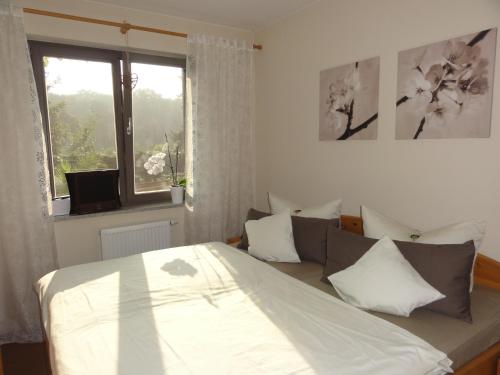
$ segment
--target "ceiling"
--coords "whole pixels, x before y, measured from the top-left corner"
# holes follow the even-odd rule
[[[136,9],[194,19],[206,22],[219,24],[251,30],[259,30],[317,1],[318,0],[93,0],[97,2],[111,4]]]

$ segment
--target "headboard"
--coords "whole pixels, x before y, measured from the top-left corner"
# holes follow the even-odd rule
[[[481,285],[498,290],[500,290],[500,262],[479,253],[477,256],[474,271],[474,283],[477,285]],[[341,215],[341,225],[342,229],[356,234],[363,235],[363,222],[361,217],[345,215]]]
[[[361,217],[345,215],[341,215],[341,228],[346,231],[357,234],[362,235],[363,235],[363,222]]]

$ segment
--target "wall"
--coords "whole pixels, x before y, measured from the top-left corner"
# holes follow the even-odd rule
[[[412,1],[390,0],[323,0],[271,27],[258,33],[256,39],[265,46],[257,56],[256,72],[257,82],[257,184],[258,208],[266,208],[266,191],[272,191],[304,205],[311,205],[339,197],[344,198],[345,213],[359,214],[359,205],[364,204],[424,230],[466,219],[485,219],[488,223],[488,232],[482,251],[486,254],[500,260],[500,163],[500,115],[498,103],[500,96],[500,58],[497,57],[491,137],[486,139],[395,141],[395,116],[397,52],[500,25],[500,2],[496,0],[428,0]],[[320,70],[375,56],[381,57],[378,141],[318,142],[319,74]]]
[[[174,208],[140,212],[115,213],[108,215],[59,221],[55,223],[56,240],[60,267],[99,260],[100,251],[99,229],[172,219],[179,223],[172,228],[172,245],[182,245],[184,241],[183,220],[184,222],[183,208]],[[77,0],[16,0],[12,1],[21,6],[121,22],[125,20],[131,23],[188,33],[204,33],[253,41],[253,33],[248,31],[175,17],[140,11],[92,2]],[[32,39],[61,42],[89,46],[111,48],[122,48],[125,44],[124,38],[117,28],[63,20],[35,15],[25,14],[25,30]],[[129,31],[129,45],[131,49],[154,54],[186,54],[186,39],[136,31]]]
[[[182,246],[184,243],[184,207],[171,208],[159,209],[137,212],[108,213],[101,216],[91,216],[86,218],[85,216],[58,221],[55,224],[55,233],[58,252],[58,258],[60,267],[64,267],[72,265],[100,260],[101,256],[100,236],[99,233],[101,229],[118,227],[158,221],[171,220],[176,223],[171,228],[171,246]]]
[[[137,25],[161,28],[173,31],[188,33],[204,33],[253,41],[253,33],[249,31],[182,18],[110,5],[86,0],[11,0],[16,4],[21,6],[58,12],[119,22],[126,21]],[[37,39],[63,41],[90,46],[102,46],[112,48],[120,48],[125,46],[125,39],[118,29],[113,27],[64,20],[36,15],[26,14],[25,19],[26,32]],[[132,30],[128,32],[130,48],[148,51],[155,53],[161,52],[182,54],[186,54],[186,40],[182,38]]]

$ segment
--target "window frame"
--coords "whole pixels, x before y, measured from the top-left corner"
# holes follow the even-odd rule
[[[120,175],[119,183],[121,204],[125,206],[172,201],[170,190],[139,194],[135,193],[135,185],[134,154],[133,150],[134,130],[133,121],[131,121],[131,133],[127,134],[128,120],[133,117],[132,91],[123,87],[121,83],[122,69],[127,72],[130,67],[124,64],[124,51],[29,40],[28,42],[37,91],[39,99],[45,138],[50,177],[50,186],[53,198],[55,195],[53,160],[48,105],[43,57],[47,56],[59,58],[77,59],[110,63],[112,68],[113,94],[114,99],[115,131],[117,158],[117,165]],[[138,53],[129,53],[129,64],[133,62],[169,66],[183,68],[183,113],[185,109],[186,58],[161,56]]]
[[[131,134],[127,134],[125,129],[124,149],[125,171],[128,183],[126,187],[128,200],[131,204],[142,204],[153,203],[167,200],[171,201],[171,195],[170,190],[160,192],[142,193],[139,194],[135,193],[135,182],[134,139],[133,109],[132,90],[123,87],[123,95],[124,109],[123,114],[124,128],[128,125],[129,117],[131,124]],[[185,91],[186,69],[186,60],[182,59],[134,53],[129,53],[129,63],[139,63],[178,67],[183,69],[182,83],[183,89],[182,95],[183,99],[183,115],[185,111]],[[183,118],[185,122],[184,114]]]

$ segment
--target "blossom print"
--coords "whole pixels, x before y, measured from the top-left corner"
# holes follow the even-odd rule
[[[488,137],[490,131],[493,75],[496,40],[496,29],[489,29],[478,33],[401,52],[398,63],[398,93],[396,121],[396,139]]]
[[[319,140],[372,139],[376,139],[377,134],[379,69],[379,58],[377,57],[325,70],[320,73],[320,113]]]

